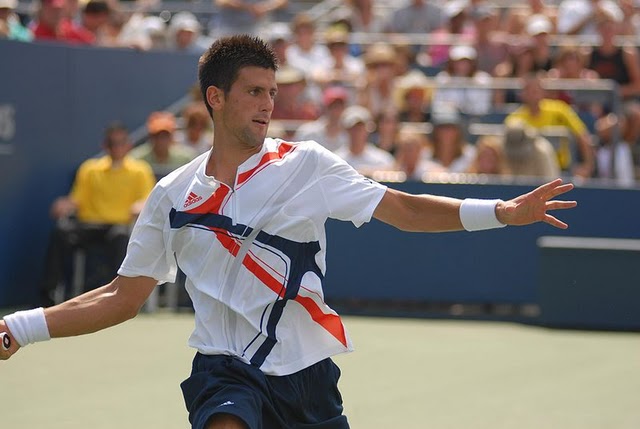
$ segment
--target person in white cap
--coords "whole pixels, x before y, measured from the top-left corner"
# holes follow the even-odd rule
[[[549,4],[543,0],[528,0],[525,5],[515,8],[509,8],[505,13],[500,25],[501,30],[508,34],[521,35],[526,34],[526,27],[529,17],[537,14],[541,14],[549,19],[553,26],[552,32],[556,34],[557,12],[556,6]],[[557,3],[555,2],[547,2],[550,3]]]
[[[200,54],[205,51],[212,41],[201,35],[201,26],[195,15],[187,11],[182,11],[173,16],[168,26],[167,35],[169,49],[181,52]]]
[[[420,232],[473,231],[543,222],[562,229],[568,226],[548,211],[576,207],[576,202],[555,199],[574,187],[558,179],[508,201],[452,198],[432,195],[413,195],[387,187],[361,175],[336,155],[314,142],[293,143],[266,137],[277,91],[275,56],[264,41],[243,35],[217,40],[198,63],[202,95],[214,122],[215,144],[211,151],[164,177],[152,191],[133,230],[126,257],[115,278],[109,284],[56,306],[6,314],[0,324],[0,360],[10,359],[23,346],[53,338],[86,334],[111,327],[134,317],[158,284],[174,281],[179,267],[186,275],[186,288],[194,304],[195,326],[188,343],[195,351],[191,375],[181,384],[192,429],[349,429],[337,383],[341,372],[330,357],[353,350],[352,342],[340,317],[324,300],[323,286],[326,272],[326,221],[330,218],[360,226],[374,218],[402,230]]]
[[[379,170],[389,170],[393,169],[394,163],[394,158],[390,153],[377,147],[369,142],[369,137],[374,127],[373,118],[369,110],[362,106],[356,105],[346,108],[342,116],[342,125],[347,131],[349,138],[348,144],[336,150],[335,153],[343,159],[356,170],[364,174],[370,174],[374,171]]]
[[[489,113],[492,108],[493,90],[482,87],[492,82],[491,74],[477,69],[477,54],[474,47],[467,45],[457,45],[450,48],[449,59],[445,69],[435,76],[436,87],[433,97],[432,108],[437,109],[444,105],[450,105],[464,113],[479,115]],[[468,79],[463,84],[455,87],[442,88],[442,85],[453,82],[457,78]],[[475,86],[473,87],[463,87],[464,84]]]
[[[557,30],[559,34],[573,35],[594,37],[598,35],[596,21],[604,14],[610,14],[614,15],[616,20],[622,21],[624,14],[616,2],[611,0],[563,0],[558,6],[558,15]]]
[[[530,38],[531,36],[534,62],[534,69],[548,71],[553,67],[553,51],[549,41],[550,34],[553,34],[553,24],[545,15],[532,15],[527,22],[526,29],[527,34]]]
[[[29,29],[22,25],[17,15],[13,12],[17,5],[17,0],[0,0],[0,39],[5,38],[10,40],[14,40],[27,42],[33,40],[33,35]]]

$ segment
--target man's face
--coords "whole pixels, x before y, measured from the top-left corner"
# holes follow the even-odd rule
[[[236,80],[229,91],[218,106],[214,106],[214,110],[219,110],[222,116],[223,123],[214,126],[221,126],[229,138],[236,139],[240,145],[251,147],[261,146],[264,141],[273,109],[275,96],[277,92],[275,70],[251,66],[240,69]]]
[[[353,154],[359,154],[363,152],[366,147],[369,134],[366,124],[363,122],[359,122],[350,128],[349,127],[348,132],[350,140],[350,149]]]
[[[536,105],[543,99],[544,95],[544,91],[542,87],[540,82],[536,79],[530,79],[525,82],[523,89],[521,98],[524,103],[529,106]]]
[[[123,159],[131,148],[131,143],[128,135],[129,134],[122,130],[117,130],[112,132],[107,141],[104,148],[108,155],[115,161],[119,161]]]
[[[171,145],[173,141],[173,133],[167,130],[163,130],[149,136],[150,140],[152,144],[153,151],[159,153],[163,154],[168,152]]]

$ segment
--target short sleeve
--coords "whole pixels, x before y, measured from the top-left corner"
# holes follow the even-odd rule
[[[363,176],[341,158],[316,143],[318,155],[318,183],[330,218],[351,222],[358,227],[371,220],[373,213],[383,197],[387,187]]]
[[[168,219],[172,204],[165,191],[162,187],[156,186],[151,193],[133,229],[129,242],[126,256],[117,274],[129,277],[146,276],[156,279],[160,283],[175,281],[177,270],[177,263],[169,245],[170,228]]]

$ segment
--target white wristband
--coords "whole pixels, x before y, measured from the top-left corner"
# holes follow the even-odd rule
[[[495,212],[496,204],[502,200],[465,199],[461,204],[459,214],[461,222],[465,230],[470,231],[476,231],[503,227],[507,225],[500,223],[496,216]]]
[[[4,320],[12,335],[21,347],[40,341],[46,341],[51,339],[44,313],[44,309],[41,307],[36,309],[21,311],[5,316]]]

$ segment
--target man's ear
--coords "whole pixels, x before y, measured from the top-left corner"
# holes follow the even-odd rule
[[[207,102],[213,111],[219,110],[224,104],[225,97],[222,89],[215,86],[209,86],[206,91],[206,98]]]

